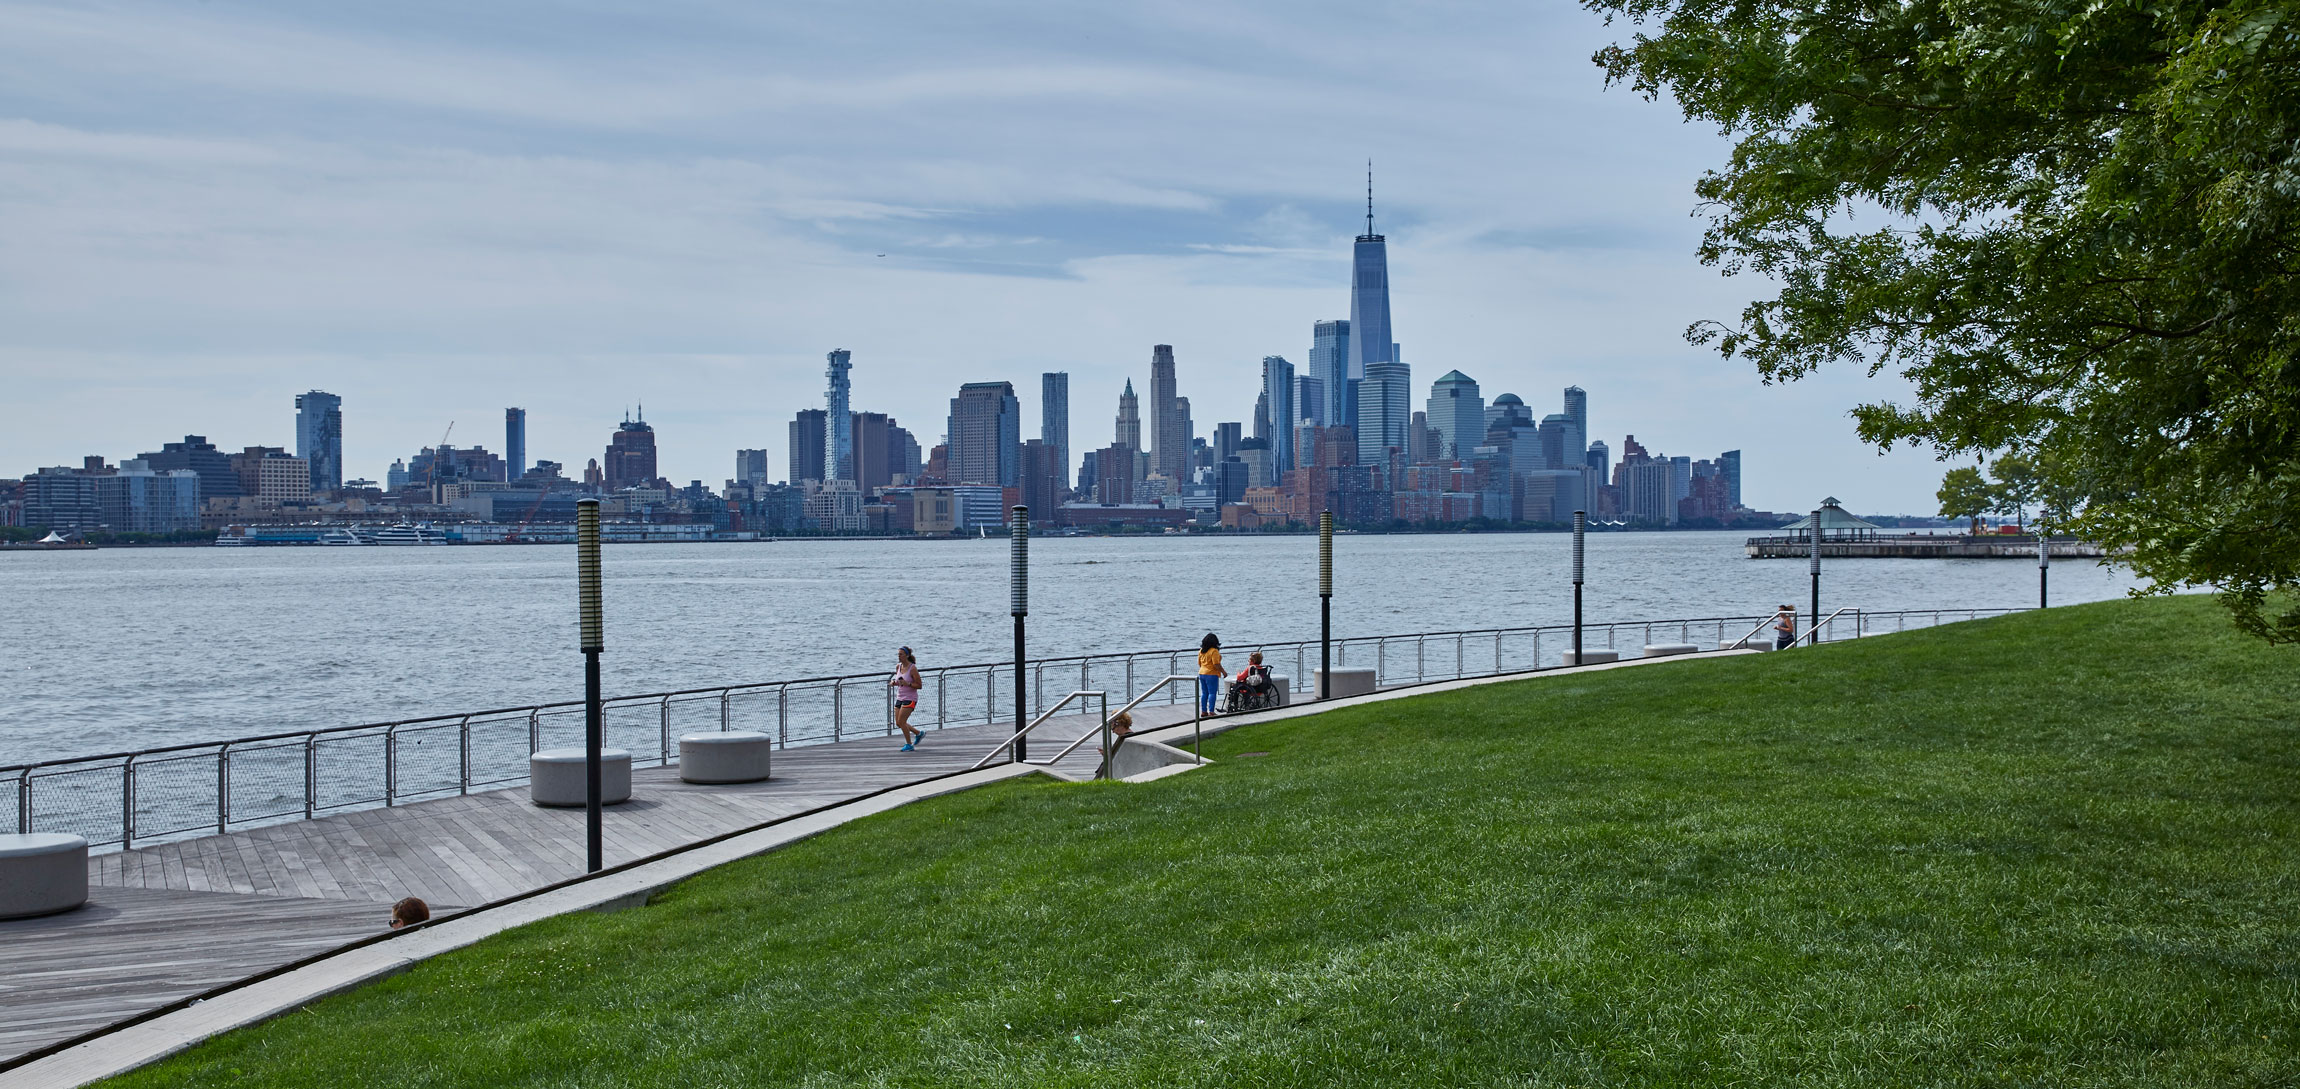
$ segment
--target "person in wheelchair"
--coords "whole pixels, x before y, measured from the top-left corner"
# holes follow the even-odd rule
[[[1232,682],[1225,713],[1259,710],[1278,706],[1277,687],[1272,679],[1270,667],[1264,664],[1262,654],[1258,651],[1251,654],[1249,663]]]

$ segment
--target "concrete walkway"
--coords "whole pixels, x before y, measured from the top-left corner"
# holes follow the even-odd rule
[[[584,875],[584,813],[533,806],[522,787],[328,816],[91,857],[91,902],[80,911],[0,924],[0,1064],[385,931],[389,905],[404,896],[421,897],[442,917]],[[915,752],[899,752],[899,738],[877,738],[778,750],[771,779],[758,783],[699,787],[679,781],[676,767],[635,770],[632,801],[604,810],[605,861],[609,868],[806,812],[965,770],[1010,732],[1005,725],[934,730]],[[1042,759],[1095,726],[1089,715],[1052,719],[1033,733],[1033,757]],[[1187,719],[1187,706],[1156,705],[1136,712],[1146,726]],[[1093,774],[1094,746],[1088,743],[1062,765],[1070,774]]]

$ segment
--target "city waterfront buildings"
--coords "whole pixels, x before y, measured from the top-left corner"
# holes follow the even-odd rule
[[[526,409],[517,407],[510,407],[505,409],[505,422],[506,434],[504,455],[507,480],[517,480],[523,476],[530,466],[527,460],[526,439]]]
[[[1258,419],[1254,437],[1266,439],[1275,471],[1282,472],[1293,467],[1293,430],[1299,419],[1296,403],[1297,385],[1294,366],[1283,357],[1274,355],[1263,357],[1261,394],[1262,414]]]
[[[1040,440],[1047,449],[1047,457],[1056,480],[1067,482],[1070,473],[1069,400],[1069,376],[1067,372],[1046,372],[1041,375],[1041,417]]]
[[[334,394],[313,390],[296,397],[297,419],[297,455],[305,460],[311,474],[306,493],[331,493],[341,489],[343,480],[342,425],[341,398]]]
[[[1019,401],[1011,381],[965,383],[951,401],[948,428],[948,480],[953,484],[1017,487],[1021,481],[1021,437]]]
[[[617,491],[627,488],[649,485],[658,480],[656,438],[653,428],[643,421],[643,408],[636,418],[626,418],[612,437],[602,460],[606,490]]]
[[[787,483],[795,485],[808,481],[820,481],[826,478],[825,461],[827,450],[826,426],[827,412],[821,409],[805,409],[797,412],[788,429]]]
[[[828,352],[826,375],[828,382],[826,397],[824,473],[823,480],[859,481],[855,460],[855,440],[850,402],[851,386],[851,352],[842,349]]]
[[[1451,459],[1466,458],[1471,448],[1479,444],[1487,428],[1483,403],[1477,382],[1457,370],[1451,370],[1433,382],[1427,404],[1428,425],[1440,434],[1441,447],[1437,455]]]
[[[1177,389],[1177,369],[1172,345],[1153,345],[1150,375],[1150,394],[1153,432],[1151,450],[1154,470],[1174,479],[1182,478],[1188,470],[1188,427]]]
[[[1301,400],[1303,417],[1322,426],[1345,424],[1355,419],[1355,381],[1363,372],[1352,370],[1351,323],[1346,318],[1315,321],[1309,357],[1309,372],[1304,381],[1316,383],[1316,390],[1306,389]]]

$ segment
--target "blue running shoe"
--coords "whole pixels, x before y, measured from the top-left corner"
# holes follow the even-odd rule
[[[915,745],[914,743],[907,743],[901,747],[900,751],[907,752],[914,751]]]

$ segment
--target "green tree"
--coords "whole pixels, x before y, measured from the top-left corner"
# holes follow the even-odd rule
[[[1937,494],[1940,504],[1940,513],[1946,517],[1967,517],[1970,521],[1970,532],[1977,535],[1980,529],[1979,517],[1991,510],[1995,502],[1993,491],[1977,467],[1963,467],[1950,470],[1944,477]]]
[[[2010,515],[2026,529],[2027,525],[2027,509],[2040,495],[2042,488],[2038,467],[2033,461],[2017,453],[2010,453],[1997,458],[1990,466],[1990,474],[1994,479],[1991,486],[1993,498],[1992,510],[1999,514]]]
[[[1945,456],[2016,448],[2036,458],[2080,511],[2075,529],[2114,547],[2159,587],[2214,584],[2246,630],[2282,642],[2300,635],[2300,192],[2300,0],[1905,0],[1583,0],[1592,10],[1637,24],[1630,39],[1596,54],[1609,82],[1675,98],[1690,118],[1715,123],[1737,141],[1727,162],[1695,185],[1709,217],[1700,257],[1728,273],[1757,272],[1778,289],[1729,323],[1696,322],[1688,338],[1751,361],[1767,382],[1793,380],[1827,364],[1897,371],[1915,386],[1912,402],[1863,404],[1853,413],[1868,441],[1932,445]]]

